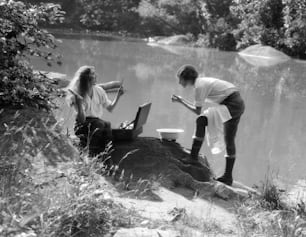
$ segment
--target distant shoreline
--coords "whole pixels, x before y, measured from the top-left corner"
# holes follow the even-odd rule
[[[62,38],[69,39],[74,38],[82,39],[103,40],[108,41],[115,40],[119,41],[140,42],[146,42],[146,39],[141,37],[124,35],[122,32],[122,34],[113,32],[103,32],[95,31],[83,30],[79,31],[71,29],[63,29],[49,28],[45,28],[47,31],[57,38]]]

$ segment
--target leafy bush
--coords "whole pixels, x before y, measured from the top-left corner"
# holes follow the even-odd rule
[[[1,0],[0,3],[0,96],[0,104],[3,106],[18,106],[16,107],[33,106],[45,108],[50,108],[50,97],[52,90],[51,82],[45,77],[39,74],[35,74],[29,62],[31,56],[37,56],[45,59],[50,67],[54,61],[60,64],[60,56],[52,54],[51,50],[56,48],[56,41],[54,37],[45,30],[41,29],[38,24],[46,22],[54,22],[63,20],[63,13],[58,5],[52,4],[34,6],[19,2],[5,0]]]

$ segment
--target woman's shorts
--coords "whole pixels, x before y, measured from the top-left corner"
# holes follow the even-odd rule
[[[240,118],[243,113],[245,109],[245,105],[243,100],[241,97],[240,93],[237,91],[231,94],[225,99],[220,104],[226,105],[232,117],[232,119],[239,118]]]

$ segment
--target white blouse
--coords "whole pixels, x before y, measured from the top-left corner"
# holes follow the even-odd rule
[[[84,97],[84,99],[82,105],[85,113],[85,117],[94,117],[102,119],[103,113],[103,108],[104,108],[108,107],[111,103],[105,91],[102,87],[95,85],[93,87],[93,93],[91,99],[88,95]],[[75,98],[73,96],[71,105],[75,105]]]
[[[194,105],[197,107],[201,107],[204,105],[205,101],[213,103],[217,103],[217,104],[221,102],[228,96],[235,91],[238,91],[238,88],[236,86],[229,82],[215,78],[209,77],[200,77],[196,79],[195,86],[195,101]]]

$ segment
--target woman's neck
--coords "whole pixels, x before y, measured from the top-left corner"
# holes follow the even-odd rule
[[[89,93],[87,93],[90,98],[92,98],[93,94],[93,87],[91,87],[88,92]]]

